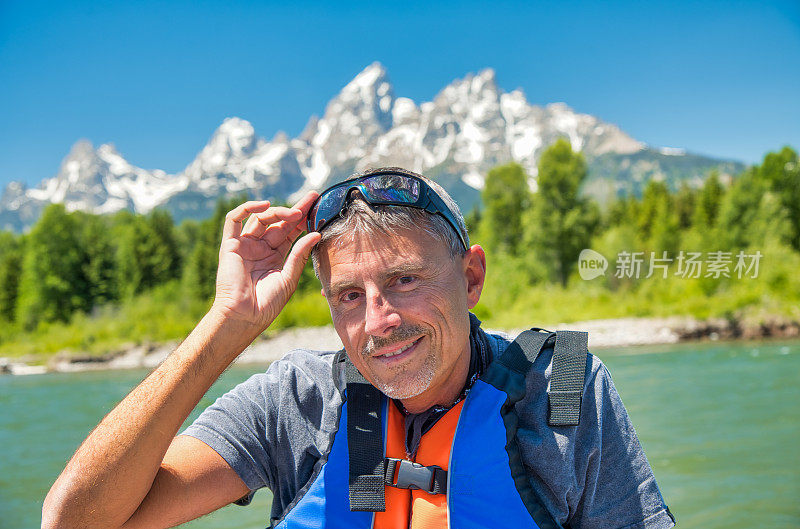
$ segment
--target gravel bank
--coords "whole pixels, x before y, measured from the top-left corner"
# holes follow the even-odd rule
[[[569,329],[589,332],[589,349],[643,345],[668,344],[694,340],[743,339],[756,339],[770,337],[781,337],[792,338],[800,336],[800,323],[786,320],[776,320],[747,325],[740,322],[725,319],[695,320],[691,318],[672,317],[668,318],[629,318],[587,321],[555,325],[552,330]],[[0,358],[0,373],[20,375],[40,374],[47,372],[70,372],[105,369],[154,368],[177,346],[179,342],[169,342],[164,344],[131,345],[100,357],[76,354],[61,354],[51,359],[47,366],[30,365],[10,359]],[[338,350],[343,346],[332,326],[290,329],[265,339],[259,339],[246,349],[235,362],[241,364],[268,364],[280,358],[289,351],[300,348],[316,350]],[[510,336],[516,336],[524,328],[501,331]]]

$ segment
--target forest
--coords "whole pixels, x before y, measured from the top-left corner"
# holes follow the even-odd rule
[[[487,175],[480,206],[465,214],[472,243],[480,243],[487,252],[488,280],[476,314],[494,329],[602,318],[684,316],[756,322],[773,318],[800,322],[800,166],[797,152],[788,146],[765,155],[761,162],[730,178],[711,172],[700,187],[655,180],[648,181],[641,196],[623,196],[603,206],[581,192],[587,177],[586,160],[561,139],[543,153],[534,182],[517,163],[495,167]],[[187,220],[176,225],[169,214],[158,209],[144,216],[124,211],[110,216],[66,211],[61,204],[50,205],[29,232],[19,235],[0,231],[0,357],[43,357],[64,351],[100,354],[133,344],[183,339],[212,302],[222,222],[227,211],[248,198],[237,196],[220,200],[212,217],[202,221]],[[293,326],[328,325],[328,308],[310,266],[304,272],[295,296],[267,333]],[[604,259],[607,267],[586,278],[578,266],[601,266]],[[591,248],[593,259],[582,264],[581,251]]]

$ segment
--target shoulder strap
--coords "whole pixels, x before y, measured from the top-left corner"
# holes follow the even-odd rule
[[[588,334],[584,332],[568,331],[560,331],[552,332],[537,328],[533,328],[522,333],[510,344],[497,361],[521,374],[526,374],[535,361],[542,349],[549,345],[554,347],[550,388],[548,392],[548,425],[553,426],[573,426],[579,424],[582,393],[585,380],[586,363],[588,354]]]
[[[536,328],[524,331],[513,340],[497,360],[507,367],[521,374],[525,375],[534,363],[540,352],[548,342],[554,338],[555,333]]]
[[[557,331],[553,356],[550,389],[548,393],[549,411],[548,425],[553,426],[574,426],[579,424],[582,393],[585,380],[586,365],[588,353],[588,336],[587,332],[565,331]]]
[[[381,414],[382,399],[380,391],[369,383],[349,360],[345,360],[345,375],[347,386],[347,428],[349,463],[349,495],[351,511],[362,511],[381,512],[385,511],[383,439],[383,428]]]

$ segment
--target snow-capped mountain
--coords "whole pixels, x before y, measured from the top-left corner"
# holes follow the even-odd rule
[[[543,106],[531,105],[521,90],[505,92],[497,86],[493,69],[487,69],[454,81],[428,102],[417,103],[405,97],[396,97],[383,65],[374,63],[361,72],[328,103],[322,118],[312,117],[300,137],[291,139],[281,132],[269,141],[259,137],[250,123],[238,117],[226,118],[194,160],[178,175],[138,168],[126,161],[110,143],[95,148],[84,140],[76,142],[57,174],[32,190],[19,183],[10,183],[0,197],[0,228],[20,230],[34,223],[44,205],[54,202],[64,203],[68,209],[105,213],[128,209],[144,214],[156,207],[166,207],[177,218],[207,216],[218,197],[243,192],[259,199],[288,200],[308,189],[319,189],[360,169],[390,165],[406,167],[438,179],[466,209],[476,202],[488,169],[513,160],[525,166],[534,189],[539,155],[559,137],[565,137],[588,158],[590,170],[589,192],[607,195],[638,190],[648,178],[700,180],[714,166],[727,173],[739,172],[741,164],[697,156],[673,149],[654,149],[632,138],[617,127],[590,115],[577,113],[562,102]]]
[[[378,141],[393,127],[392,111],[395,105],[393,91],[383,67],[376,62],[356,76],[327,106],[322,119],[312,118],[301,137],[291,143],[298,153],[301,169],[306,179],[306,188],[317,189],[321,187],[333,177],[337,177],[343,172],[352,172],[353,167],[373,151]]]
[[[285,197],[299,188],[303,183],[303,178],[294,152],[285,134],[279,133],[270,143],[257,137],[251,123],[238,118],[227,118],[216,131],[207,145],[181,175],[185,180],[183,189],[192,189],[208,195],[217,195],[242,191],[254,192],[260,195],[264,193]]]

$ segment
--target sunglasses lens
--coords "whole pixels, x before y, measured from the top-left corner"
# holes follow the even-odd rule
[[[347,191],[347,187],[339,187],[331,190],[321,196],[309,216],[310,221],[309,226],[314,231],[318,231],[329,221],[341,211]]]
[[[323,193],[309,214],[308,227],[310,231],[319,231],[339,214],[347,201],[347,196],[350,191],[356,189],[362,194],[364,199],[372,205],[391,204],[406,204],[414,206],[419,202],[420,196],[423,191],[419,180],[404,175],[394,174],[383,174],[364,178],[360,180],[352,181],[333,188]]]
[[[363,193],[367,195],[366,199],[378,202],[395,203],[404,203],[413,204],[417,202],[420,196],[420,181],[403,175],[379,175],[364,179],[359,187]]]

